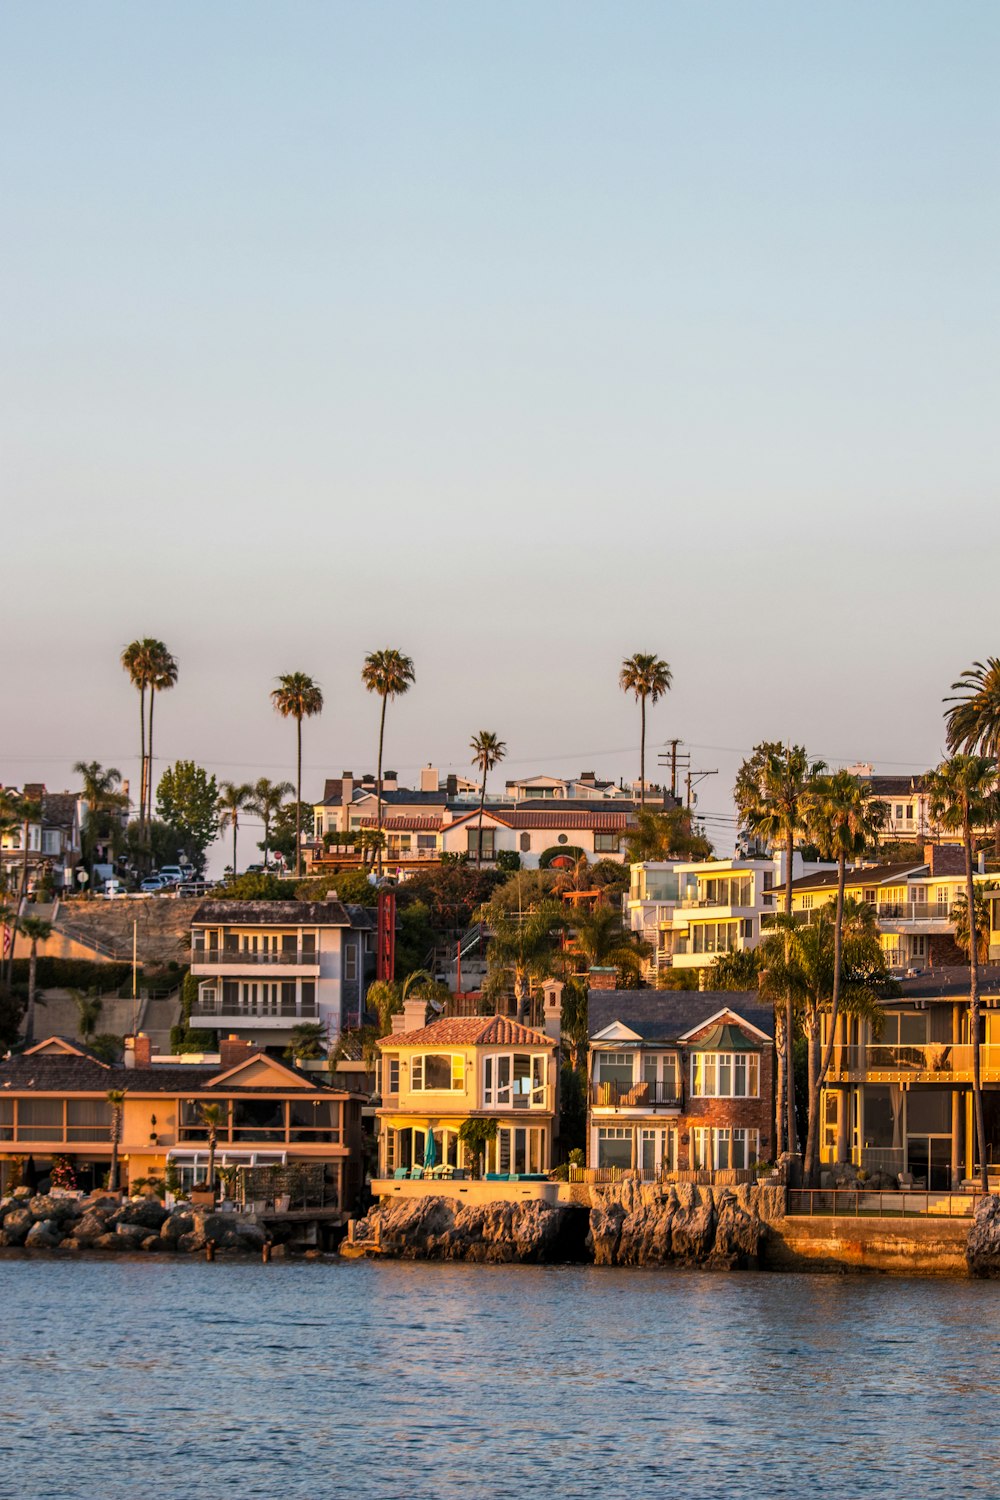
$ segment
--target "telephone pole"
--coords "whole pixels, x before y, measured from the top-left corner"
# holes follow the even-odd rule
[[[657,759],[659,764],[665,766],[669,764],[670,768],[670,792],[673,800],[677,802],[678,774],[678,768],[690,767],[690,754],[686,752],[679,752],[678,747],[685,742],[678,737],[674,737],[665,743],[669,748],[669,754],[658,754]]]
[[[693,771],[689,769],[686,776],[686,806],[688,811],[692,809],[693,797],[693,788],[703,780],[712,775],[718,774],[718,769]]]

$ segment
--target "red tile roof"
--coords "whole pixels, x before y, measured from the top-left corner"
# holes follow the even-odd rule
[[[442,819],[440,815],[417,814],[400,814],[383,818],[382,829],[387,832],[403,831],[436,832],[441,829]],[[374,828],[378,821],[374,818],[365,818],[360,821],[363,828]]]
[[[634,814],[626,810],[607,812],[582,809],[577,811],[563,810],[492,809],[486,808],[484,817],[513,829],[560,830],[585,830],[599,832],[616,832],[634,828],[636,821]],[[456,818],[451,825],[443,825],[446,829],[478,817],[478,809],[462,818]]]
[[[448,1046],[483,1045],[499,1045],[556,1046],[555,1042],[543,1032],[530,1028],[502,1016],[480,1016],[476,1017],[442,1018],[418,1029],[392,1034],[379,1040],[379,1047],[388,1047],[438,1044]]]

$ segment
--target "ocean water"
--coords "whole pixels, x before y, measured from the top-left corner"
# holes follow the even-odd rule
[[[196,1500],[207,1497],[481,1500],[485,1497],[832,1497],[949,1497],[1000,1494],[1000,1284],[772,1275],[384,1263],[207,1263],[136,1258],[74,1261],[20,1258],[0,1260],[0,1494],[44,1500]]]

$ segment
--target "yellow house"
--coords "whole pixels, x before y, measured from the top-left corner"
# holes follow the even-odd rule
[[[502,1177],[547,1174],[552,1164],[557,1115],[559,986],[553,985],[546,992],[547,1030],[536,1030],[502,1016],[478,1016],[437,1020],[426,1026],[423,1002],[408,1003],[402,1016],[394,1018],[402,1028],[380,1041],[381,1105],[379,1109],[379,1176],[465,1173],[471,1175],[473,1162],[458,1134],[464,1122],[471,1119],[495,1120],[496,1136],[486,1147],[484,1170]]]

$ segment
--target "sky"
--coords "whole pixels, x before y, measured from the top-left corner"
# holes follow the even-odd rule
[[[996,651],[1000,180],[999,10],[993,3],[638,3],[634,0],[377,3],[17,4],[0,2],[0,665],[0,782],[74,786],[73,762],[96,759],[138,782],[138,699],[118,664],[122,646],[143,634],[164,638],[180,662],[179,685],[157,702],[157,769],[183,755],[232,780],[291,774],[295,735],[268,701],[278,673],[304,670],[321,682],[327,707],[305,730],[306,798],[320,795],[324,775],[375,769],[378,706],[360,684],[365,652],[392,645],[414,658],[416,686],[388,712],[386,763],[408,778],[424,763],[466,771],[472,734],[488,727],[507,742],[506,772],[638,774],[639,710],[616,686],[622,657],[651,650],[671,663],[674,688],[650,714],[649,756],[676,734],[704,770],[700,808],[724,848],[736,765],[758,740],[792,738],[824,758],[917,772],[942,754],[941,697],[970,661]]]

